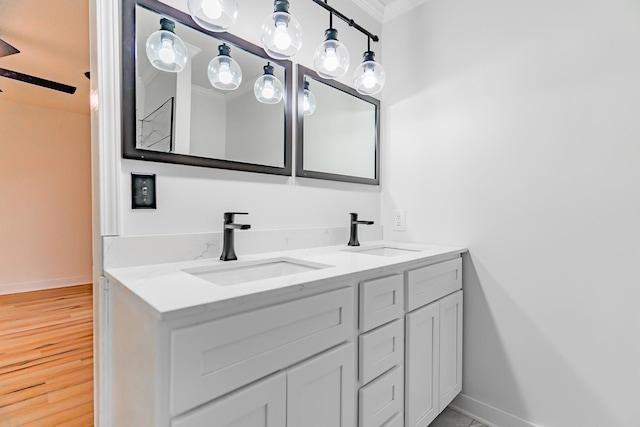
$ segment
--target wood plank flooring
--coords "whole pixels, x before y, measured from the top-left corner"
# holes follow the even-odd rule
[[[0,427],[35,426],[69,426],[80,427],[93,425],[93,354],[92,285],[83,285],[57,289],[0,296]]]

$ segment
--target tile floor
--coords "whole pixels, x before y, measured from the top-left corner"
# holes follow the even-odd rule
[[[486,426],[462,414],[457,412],[450,408],[446,408],[428,427],[486,427]]]

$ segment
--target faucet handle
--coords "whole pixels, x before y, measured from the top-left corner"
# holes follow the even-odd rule
[[[224,219],[225,223],[232,223],[234,219],[234,215],[248,215],[248,213],[246,212],[225,212],[224,215]]]

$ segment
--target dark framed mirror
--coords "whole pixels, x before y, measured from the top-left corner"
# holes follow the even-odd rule
[[[122,0],[122,49],[122,113],[123,158],[282,175],[292,175],[292,63],[287,60],[275,60],[267,56],[263,49],[229,33],[210,32],[198,26],[188,14],[155,0]],[[183,41],[184,50],[176,50],[170,55],[187,56],[180,72],[165,71],[153,65],[147,53],[147,38],[159,29],[169,30]],[[237,63],[242,73],[241,83],[234,89],[214,87],[210,67],[211,61],[224,51]],[[282,84],[275,92],[284,94],[279,101],[260,99],[254,83],[266,74],[270,74]]]
[[[339,82],[322,78],[314,71],[298,64],[297,69],[297,106],[296,176],[374,185],[380,184],[380,101],[372,97],[359,94],[356,90]]]

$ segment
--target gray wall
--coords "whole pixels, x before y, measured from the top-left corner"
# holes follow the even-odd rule
[[[640,251],[640,3],[626,0],[580,0],[521,2],[506,0],[430,0],[413,10],[384,24],[382,40],[388,77],[383,96],[384,120],[382,215],[386,238],[461,244],[471,249],[464,265],[465,320],[463,397],[456,404],[501,420],[500,426],[589,426],[626,427],[640,423],[640,274],[637,266]],[[390,232],[393,209],[406,208],[407,233]]]

